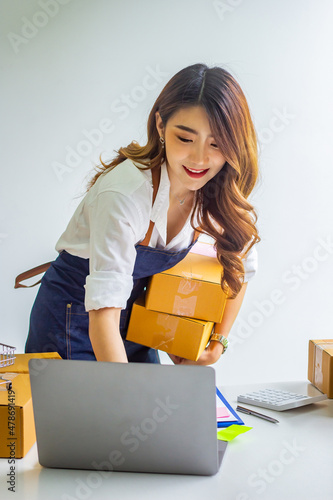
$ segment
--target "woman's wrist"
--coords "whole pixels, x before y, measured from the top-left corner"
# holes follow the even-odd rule
[[[210,342],[215,341],[219,343],[223,346],[223,349],[222,354],[228,347],[228,338],[227,340],[228,333],[224,332],[223,333],[223,329],[222,332],[218,332],[218,333],[214,331],[213,332],[210,337]]]
[[[223,353],[224,351],[224,347],[220,342],[215,340],[211,340],[208,347],[211,352],[219,358]]]

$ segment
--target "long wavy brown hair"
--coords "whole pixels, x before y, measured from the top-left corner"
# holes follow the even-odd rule
[[[231,298],[235,298],[239,292],[244,281],[244,267],[242,259],[254,244],[260,241],[256,227],[257,215],[253,207],[247,199],[255,185],[258,175],[258,155],[256,134],[245,95],[239,85],[230,73],[221,67],[209,67],[204,64],[194,64],[183,69],[176,73],[165,86],[156,100],[150,112],[147,125],[147,145],[141,146],[134,140],[127,146],[115,151],[118,155],[109,163],[104,163],[99,156],[101,164],[97,168],[97,172],[88,185],[88,190],[94,184],[99,176],[107,169],[113,168],[128,158],[141,165],[143,169],[159,168],[165,159],[164,153],[156,126],[155,113],[159,111],[164,127],[172,115],[183,107],[202,105],[207,114],[212,132],[217,145],[226,159],[226,163],[217,175],[211,179],[200,189],[196,191],[195,206],[192,214],[191,223],[194,229],[194,216],[198,218],[200,230],[214,238],[218,261],[222,264],[221,288]]]

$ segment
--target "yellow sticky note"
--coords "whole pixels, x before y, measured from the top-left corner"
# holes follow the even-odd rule
[[[227,441],[231,441],[232,440],[240,434],[244,433],[252,429],[252,427],[250,427],[243,425],[238,425],[234,424],[217,432],[217,436],[219,440]]]

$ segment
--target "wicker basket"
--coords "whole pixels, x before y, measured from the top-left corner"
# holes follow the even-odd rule
[[[0,343],[0,367],[2,367],[9,366],[14,364],[16,347]],[[6,385],[6,389],[11,389],[12,385],[11,381],[4,379],[0,376],[0,385]]]

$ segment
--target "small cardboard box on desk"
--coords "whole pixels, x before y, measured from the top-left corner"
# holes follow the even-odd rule
[[[309,340],[309,347],[308,370],[308,377],[309,381],[329,398],[333,398],[333,339],[322,339],[320,340]]]
[[[30,384],[30,379],[28,374],[22,374],[8,373],[4,378],[12,381],[12,388],[7,390],[5,385],[0,385],[0,433],[1,437],[0,444],[0,457],[15,459],[24,457],[36,440],[33,413]]]
[[[34,353],[32,354],[17,354],[13,365],[0,368],[0,375],[3,379],[12,381],[12,389],[7,389],[5,384],[0,384],[0,458],[7,458],[16,459],[24,457],[36,440],[34,419],[33,412],[28,364],[29,359],[36,358],[44,358],[49,359],[60,358],[59,353]],[[42,370],[41,364],[36,360],[36,369]]]
[[[171,269],[155,275],[150,279],[145,298],[141,297],[133,306],[126,339],[144,345],[195,361],[200,357],[208,342],[215,323],[220,323],[222,319],[227,297],[221,289],[221,266],[211,249],[211,245],[202,243],[195,248],[201,253],[191,252],[179,263]]]
[[[30,359],[37,359],[41,358],[46,359],[61,359],[61,356],[56,352],[47,352],[43,353],[33,353],[19,354],[15,354],[15,359],[13,364],[6,366],[0,367],[0,373],[14,373],[29,374],[29,370],[28,363]],[[36,370],[41,370],[43,365],[43,361],[36,361]]]

